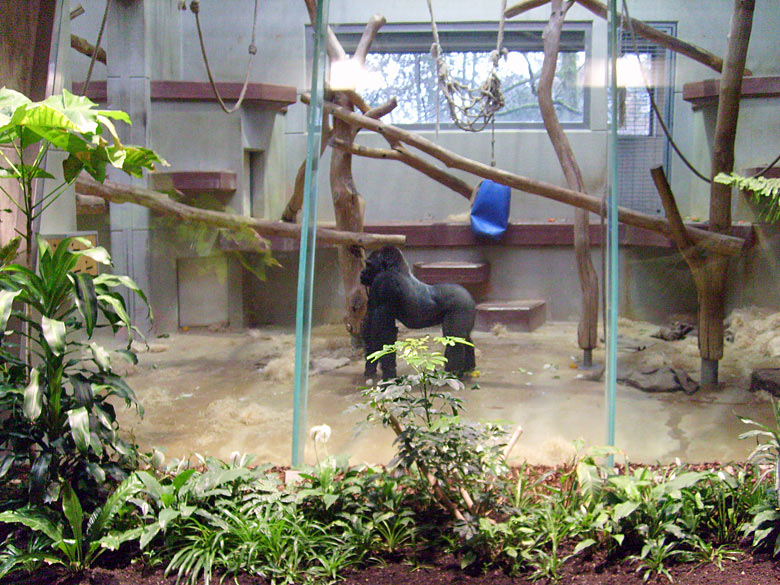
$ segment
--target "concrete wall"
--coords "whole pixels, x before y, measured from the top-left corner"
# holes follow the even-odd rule
[[[289,195],[298,166],[305,157],[305,106],[296,103],[284,115],[249,109],[228,117],[213,104],[154,103],[150,117],[150,145],[171,162],[173,168],[191,170],[234,170],[240,186],[227,204],[236,212],[278,219]],[[543,298],[548,302],[549,319],[574,319],[579,313],[579,291],[572,249],[562,247],[408,249],[409,260],[466,259],[489,260],[493,268],[490,287],[482,293],[492,299]],[[354,158],[355,184],[366,201],[366,222],[465,220],[470,203],[401,163]],[[657,249],[624,248],[621,258],[622,311],[629,316],[656,319],[695,308],[695,292],[679,256]],[[260,0],[257,34],[258,51],[249,81],[295,86],[305,92],[309,85],[305,31],[308,17],[302,0]],[[607,183],[606,23],[577,5],[570,10],[568,20],[592,23],[590,63],[586,82],[590,88],[589,128],[567,132],[590,194],[601,196]],[[149,14],[150,26],[147,35],[152,79],[207,80],[192,13],[176,10],[176,0],[158,0]],[[246,73],[253,3],[242,0],[206,0],[201,3],[201,21],[212,71],[218,81],[242,81]],[[721,56],[725,53],[732,1],[700,3],[648,0],[631,2],[632,16],[645,20],[677,23],[677,36]],[[294,254],[283,253],[284,270],[271,270],[266,284],[253,283],[231,260],[231,322],[239,324],[242,312],[235,307],[244,299],[248,323],[289,321],[295,312],[287,305],[294,300],[297,264]],[[678,55],[674,75],[673,129],[676,141],[697,168],[708,174],[715,109],[694,110],[682,97],[683,83],[718,77],[714,71]],[[561,185],[566,184],[546,134],[542,129],[506,130],[496,130],[496,165],[533,178]],[[772,159],[780,149],[780,124],[776,99],[743,100],[737,144],[736,169],[758,166]],[[765,282],[777,282],[777,236],[764,234],[761,245],[736,263],[728,303],[757,303],[780,307],[780,293]],[[176,326],[176,257],[194,257],[183,242],[172,242],[170,234],[160,229],[154,237],[152,295],[162,327]],[[419,0],[364,1],[331,0],[331,24],[363,24],[376,12],[385,16],[388,23],[429,23],[427,4]],[[758,3],[747,65],[757,75],[780,75],[776,32],[780,27],[780,13],[769,3]],[[683,215],[707,218],[708,188],[673,156],[669,176]],[[320,254],[315,293],[318,319],[339,319],[344,291],[335,276],[335,254],[325,249]],[[475,134],[444,130],[420,134],[448,149],[478,161],[490,162],[491,132]],[[572,209],[534,195],[512,192],[512,221],[571,220]],[[439,22],[496,21],[499,3],[450,2],[436,11]],[[73,32],[94,41],[104,6],[103,0],[81,0],[88,13],[72,22]],[[320,166],[318,215],[321,222],[333,221],[326,154]],[[546,22],[550,11],[545,5],[512,20]],[[88,58],[73,56],[73,80],[84,79]],[[362,131],[359,142],[368,146],[387,146],[382,137]],[[93,79],[105,78],[105,67],[97,66]],[[593,248],[594,264],[601,267],[600,249]],[[477,178],[458,175],[475,185]],[[250,193],[250,175],[257,187]]]

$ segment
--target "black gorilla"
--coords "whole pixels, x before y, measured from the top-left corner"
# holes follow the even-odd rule
[[[386,246],[370,254],[360,275],[361,283],[369,287],[367,312],[363,326],[363,333],[366,355],[382,349],[384,345],[394,344],[397,339],[396,319],[409,328],[423,328],[441,324],[443,336],[457,336],[471,342],[470,334],[473,328],[476,313],[474,300],[465,288],[457,284],[444,284],[428,285],[415,278],[400,250],[393,246]],[[475,368],[474,346],[458,343],[445,348],[446,370],[461,376]],[[393,352],[379,359],[384,379],[396,377],[396,356]],[[377,363],[366,360],[365,377],[374,378],[377,372]]]

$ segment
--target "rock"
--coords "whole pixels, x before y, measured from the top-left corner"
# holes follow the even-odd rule
[[[640,371],[634,370],[618,371],[617,382],[635,387],[646,392],[672,392],[681,391],[691,395],[699,389],[698,384],[683,371],[677,368],[662,367]]]
[[[658,332],[651,336],[662,339],[662,340],[671,341],[682,339],[689,334],[694,334],[696,333],[694,325],[687,323],[678,321],[673,323],[670,327],[661,327]]]
[[[310,361],[312,374],[317,374],[329,371],[343,367],[350,363],[350,359],[346,357],[338,358],[322,357],[313,359]]]
[[[776,397],[780,397],[780,368],[764,368],[753,371],[751,377],[751,384],[749,388],[750,392],[765,391]]]

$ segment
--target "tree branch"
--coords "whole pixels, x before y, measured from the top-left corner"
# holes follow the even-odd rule
[[[166,194],[136,186],[126,185],[108,181],[101,183],[82,176],[76,180],[76,190],[81,194],[97,196],[114,203],[134,203],[165,214],[175,216],[185,220],[233,230],[250,229],[265,237],[273,236],[300,240],[301,230],[299,225],[232,214],[211,210],[197,208],[171,200]],[[317,243],[350,246],[354,245],[369,249],[378,248],[384,245],[404,245],[406,236],[395,235],[385,236],[374,234],[347,232],[317,227]]]
[[[344,141],[336,139],[331,142],[332,146],[349,152],[355,155],[371,158],[399,161],[415,169],[466,198],[470,200],[473,192],[473,187],[464,181],[413,154],[404,147],[400,145],[393,149],[372,148],[355,144],[349,144]]]
[[[459,169],[484,178],[490,179],[519,190],[558,201],[565,204],[583,208],[597,214],[601,213],[602,205],[601,199],[558,186],[511,173],[467,158],[447,150],[418,135],[351,111],[330,102],[326,102],[322,105],[335,117],[359,128],[367,129],[378,133],[391,143],[401,141],[443,162],[447,167]],[[740,255],[744,242],[741,238],[715,233],[692,227],[686,227],[688,234],[697,245],[714,252],[728,256]],[[671,231],[667,220],[621,207],[617,210],[620,222],[646,229],[671,237]]]

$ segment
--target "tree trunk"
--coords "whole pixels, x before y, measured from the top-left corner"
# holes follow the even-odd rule
[[[712,155],[712,178],[721,172],[729,173],[733,170],[734,158],[734,148],[739,110],[742,81],[751,31],[755,0],[735,0],[721,82]],[[722,359],[723,351],[725,304],[725,286],[729,259],[721,256],[713,256],[707,260],[707,286],[699,289],[699,347],[702,360],[701,383],[706,384],[717,384],[717,365],[712,363]],[[711,186],[709,226],[711,231],[722,234],[731,229],[731,187],[713,181]]]
[[[543,120],[570,189],[578,192],[585,193],[584,181],[572,149],[556,113],[552,96],[552,90],[559,52],[560,36],[566,13],[573,3],[560,0],[552,0],[550,20],[544,30],[543,35],[545,56],[538,86],[538,99]],[[582,311],[578,328],[578,344],[584,351],[584,365],[591,365],[591,350],[597,346],[598,312],[598,279],[590,257],[589,214],[587,210],[580,208],[575,208],[574,237],[575,254],[582,295]]]

